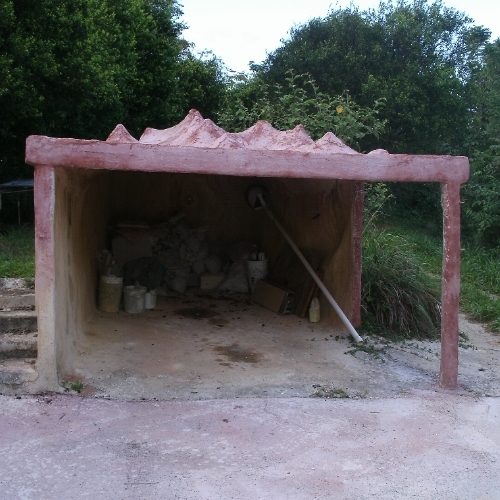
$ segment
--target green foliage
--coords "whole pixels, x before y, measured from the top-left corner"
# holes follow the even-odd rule
[[[222,107],[218,114],[217,121],[225,130],[232,132],[239,132],[245,130],[255,124],[260,118],[262,111],[258,105],[265,97],[266,84],[257,78],[251,78],[244,74],[238,74],[228,79],[225,97]]]
[[[71,382],[70,389],[77,392],[78,393],[80,393],[84,386],[83,382],[81,381],[76,381],[72,383]]]
[[[389,205],[391,200],[393,197],[386,183],[379,182],[375,183],[366,182],[364,186],[364,222],[365,230],[373,225],[375,221],[379,220],[385,216],[384,210]]]
[[[224,91],[224,83],[217,58],[195,57],[190,52],[190,45],[180,37],[184,26],[179,19],[182,13],[176,0],[71,0],[0,0],[0,159],[0,182],[32,175],[32,168],[24,164],[24,145],[27,135],[34,134],[67,137],[105,139],[117,123],[123,123],[132,134],[138,136],[147,126],[163,128],[179,122],[192,107],[197,106],[208,116],[214,117]]]
[[[440,0],[432,3],[425,0],[401,0],[380,4],[378,10],[360,11],[354,6],[333,9],[325,19],[314,19],[291,30],[290,38],[268,56],[262,65],[252,66],[258,77],[270,85],[284,84],[288,68],[293,68],[298,73],[309,73],[316,82],[320,90],[331,95],[341,95],[347,91],[357,103],[364,107],[382,98],[387,99],[379,117],[387,120],[387,126],[377,141],[370,135],[361,144],[363,149],[382,147],[396,153],[430,153],[441,154],[467,152],[469,124],[474,110],[471,105],[475,78],[480,69],[482,52],[490,34],[487,30],[473,25],[466,15],[444,6]]]
[[[402,238],[386,230],[371,226],[365,230],[363,248],[362,301],[364,331],[368,328],[382,335],[387,331],[390,335],[395,333],[403,338],[433,338],[437,336],[440,323],[439,292],[435,284],[413,253],[411,246]]]
[[[486,151],[477,153],[471,162],[472,174],[469,183],[462,188],[463,196],[465,202],[463,210],[465,234],[473,241],[488,246],[492,246],[500,244],[500,146],[496,145],[489,147]]]
[[[253,89],[258,99],[248,106],[237,90],[227,99],[226,106],[219,115],[219,124],[229,130],[242,130],[261,119],[266,120],[279,130],[289,130],[301,124],[313,139],[318,139],[329,131],[333,131],[342,141],[353,147],[359,147],[359,141],[367,135],[378,136],[383,129],[385,123],[376,117],[383,106],[383,101],[376,101],[373,108],[365,108],[358,105],[347,95],[332,97],[320,91],[312,78],[308,75],[296,75],[288,70],[284,85],[269,86],[264,83],[257,81]]]
[[[226,89],[226,84],[225,77],[222,70],[223,66],[221,61],[210,52],[204,52],[197,57],[188,51],[184,51],[178,64],[177,75],[180,99],[181,99],[180,106],[184,114],[192,108],[196,109],[206,118],[216,119],[217,114],[225,97]]]
[[[468,184],[463,187],[463,196],[465,203],[463,212],[465,234],[474,242],[489,246],[498,246],[500,241],[500,100],[500,38],[486,48],[485,65],[481,74],[481,99],[476,121],[480,123],[482,135],[479,146],[483,148],[471,157],[471,177]]]
[[[480,122],[481,131],[484,131],[484,137],[487,146],[497,142],[500,137],[500,38],[486,46],[484,53],[484,64],[479,75],[478,95],[476,97],[476,120]],[[482,150],[486,148],[481,147]]]
[[[462,253],[461,272],[461,288],[460,307],[463,312],[467,313],[475,320],[485,322],[489,328],[495,331],[500,331],[500,275],[497,271],[500,267],[500,249],[487,249],[464,242],[465,249]],[[425,269],[431,276],[438,280],[441,275],[442,257],[442,234],[438,236],[421,227],[417,228],[406,225],[399,220],[396,225],[391,225],[391,232],[407,242],[418,261],[425,264]]]
[[[7,234],[0,234],[0,277],[4,278],[33,278],[35,274],[34,249],[34,231],[32,226],[11,227]]]

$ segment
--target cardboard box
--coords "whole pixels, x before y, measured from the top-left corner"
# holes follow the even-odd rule
[[[261,305],[278,314],[283,315],[290,312],[290,308],[293,300],[293,293],[289,290],[276,286],[264,280],[260,280],[256,283],[254,291],[251,296],[251,299],[258,304]]]

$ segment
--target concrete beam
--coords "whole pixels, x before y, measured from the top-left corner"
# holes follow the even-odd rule
[[[422,155],[394,155],[386,153],[348,154],[315,153],[294,151],[269,150],[228,149],[168,146],[137,143],[113,143],[94,140],[62,139],[39,136],[29,136],[26,145],[26,163],[33,165],[51,165],[55,167],[188,173],[240,176],[291,178],[339,179],[381,182],[467,182],[469,175],[469,160],[465,157]]]
[[[442,310],[441,341],[441,355],[439,384],[442,389],[456,389],[458,384],[458,351],[459,337],[458,332],[460,280],[460,184],[456,182],[442,184],[443,230]]]

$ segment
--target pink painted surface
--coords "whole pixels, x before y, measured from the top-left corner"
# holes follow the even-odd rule
[[[332,179],[340,179],[368,181],[433,182],[466,182],[469,175],[469,163],[466,157],[394,155],[307,153],[292,151],[229,149],[208,149],[192,147],[149,145],[138,143],[125,144],[71,139],[57,139],[41,136],[30,136],[27,140],[26,162],[30,164],[50,165],[55,167],[184,173],[243,176]]]
[[[157,145],[214,149],[238,149],[313,152],[351,154],[359,154],[339,140],[333,133],[329,132],[316,142],[310,138],[302,125],[297,125],[293,130],[285,131],[279,131],[265,121],[260,121],[245,131],[238,133],[229,133],[208,119],[204,119],[198,111],[192,109],[184,120],[175,126],[164,130],[147,128],[139,140],[140,143]],[[111,135],[111,140],[115,140],[116,128]],[[119,131],[124,126],[118,125]],[[126,139],[122,142],[132,142]]]
[[[440,387],[448,389],[456,389],[458,380],[458,346],[459,342],[458,319],[460,288],[460,185],[456,183],[442,184],[443,230],[443,262],[442,285],[442,315],[441,338]]]
[[[361,305],[362,251],[363,207],[364,209],[364,183],[360,181],[356,181],[353,187],[354,192],[352,223],[352,252],[351,259],[352,273],[351,296],[352,311],[351,320],[353,326],[358,327],[361,323]]]
[[[26,162],[35,165],[48,165],[72,168],[82,168],[190,173],[243,176],[365,180],[370,181],[404,181],[466,182],[469,175],[469,163],[466,157],[439,156],[391,155],[383,150],[376,150],[366,155],[357,153],[343,143],[330,132],[315,143],[300,125],[289,131],[278,131],[265,121],[261,121],[241,133],[228,133],[209,120],[204,120],[197,111],[192,110],[180,124],[164,130],[146,129],[139,142],[131,136],[122,125],[118,125],[105,142],[32,136],[27,139]]]

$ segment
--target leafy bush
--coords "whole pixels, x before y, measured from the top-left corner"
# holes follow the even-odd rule
[[[484,152],[478,153],[471,161],[472,174],[469,183],[463,186],[463,196],[466,203],[463,210],[464,220],[464,228],[467,236],[477,243],[491,247],[500,244],[500,145],[493,145]]]
[[[385,122],[378,119],[378,114],[384,103],[383,99],[375,101],[373,108],[362,107],[355,103],[348,94],[333,96],[320,92],[314,81],[308,74],[298,75],[288,70],[285,85],[270,86],[257,80],[252,82],[245,81],[233,88],[228,95],[225,107],[219,115],[219,124],[228,131],[239,131],[249,127],[259,120],[266,120],[279,130],[290,130],[300,123],[315,141],[329,131],[333,131],[343,142],[355,148],[359,148],[359,140],[368,135],[378,136],[385,126]],[[245,105],[245,95],[240,95],[242,91],[248,91],[249,86],[254,89],[253,102]]]
[[[416,258],[409,244],[402,238],[391,233],[387,230],[370,226],[365,229],[363,249],[362,298],[363,329],[406,338],[435,338],[438,334],[440,323],[440,298],[438,288]]]

